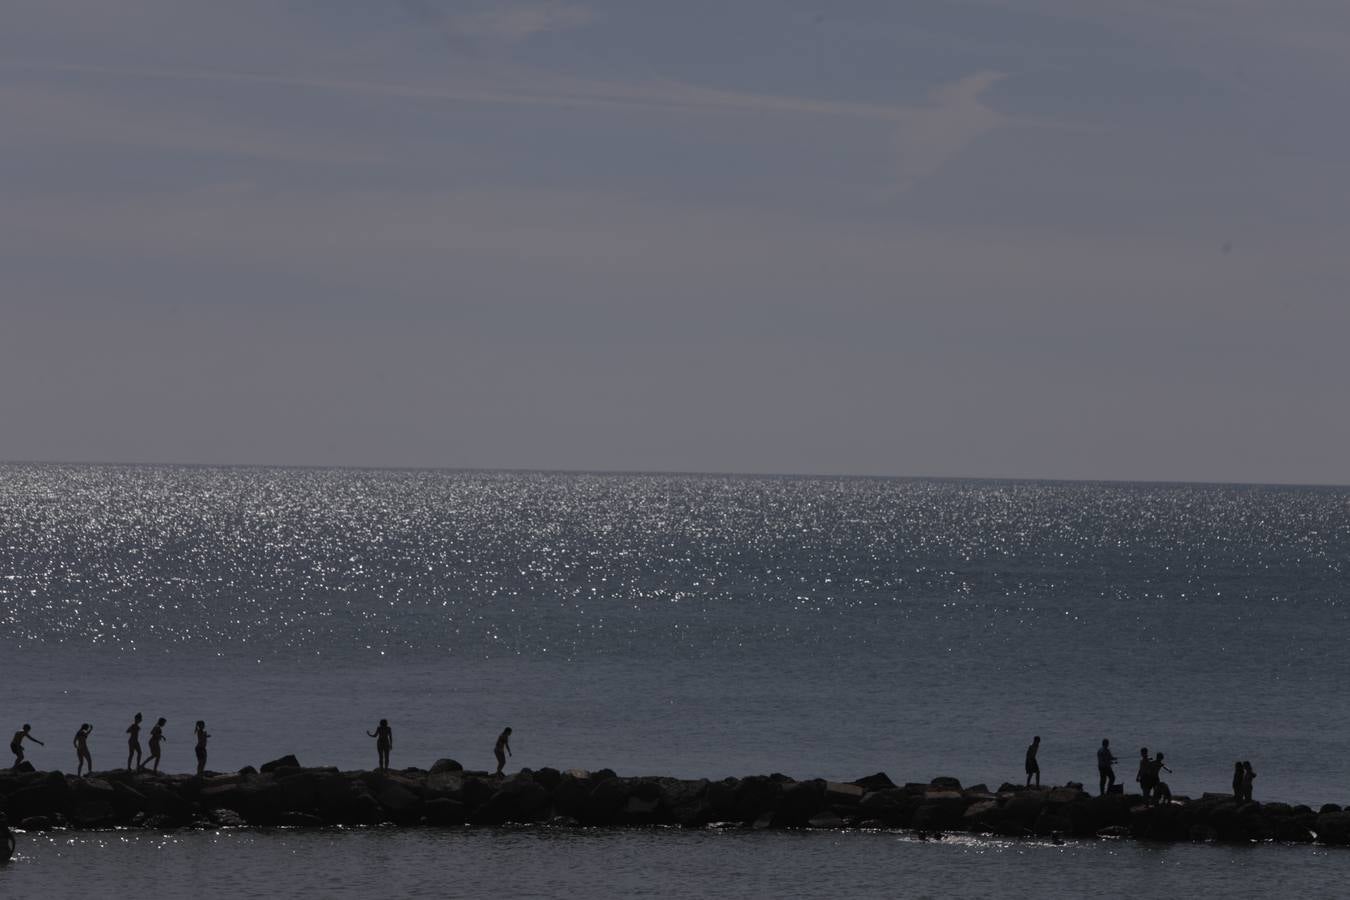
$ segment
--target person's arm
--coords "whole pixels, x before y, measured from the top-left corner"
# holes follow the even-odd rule
[[[374,732],[367,731],[368,736],[373,738],[377,736]]]
[[[510,747],[509,738],[505,743],[505,747],[509,756],[513,755]]]
[[[30,734],[27,735],[28,739],[40,745],[45,746],[45,743]]]

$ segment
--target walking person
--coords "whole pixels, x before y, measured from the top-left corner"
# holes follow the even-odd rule
[[[92,758],[87,745],[87,740],[93,726],[88,723],[83,723],[72,739],[77,752],[77,777],[80,777],[86,765],[89,774],[92,774],[93,766]]]
[[[1025,758],[1026,786],[1030,786],[1034,775],[1037,786],[1040,787],[1040,770],[1037,757],[1041,739],[1038,735],[1033,737],[1033,742],[1027,747]]]
[[[1115,777],[1113,766],[1117,759],[1112,753],[1109,746],[1109,739],[1103,739],[1097,753],[1097,762],[1099,773],[1099,795],[1104,795],[1115,783]]]
[[[501,777],[505,776],[503,771],[507,756],[512,754],[509,742],[512,731],[511,727],[506,727],[497,739],[494,748],[494,752],[497,762],[497,768],[494,776]]]
[[[142,750],[139,737],[143,715],[139,712],[135,714],[132,724],[125,730],[128,737],[128,752],[127,769],[132,770],[132,760],[134,755],[137,772],[141,768]]]
[[[45,746],[44,742],[31,735],[31,725],[26,723],[15,733],[11,741],[10,750],[15,756],[15,761],[12,768],[17,771],[24,762],[24,755],[23,741],[27,740]]]
[[[1250,761],[1243,761],[1242,766],[1242,779],[1241,783],[1242,795],[1242,799],[1248,801],[1252,801],[1253,782],[1256,775],[1251,765]]]
[[[389,760],[392,747],[392,730],[388,723],[387,719],[382,719],[374,732],[367,732],[368,736],[376,739],[377,744],[378,764],[379,769],[386,771],[389,767]]]
[[[167,740],[163,733],[163,728],[166,723],[166,718],[160,717],[152,728],[148,742],[150,752],[144,764],[138,765],[138,772],[153,763],[152,771],[158,774],[158,767],[160,762],[163,742]]]
[[[200,777],[204,775],[207,758],[207,742],[210,736],[205,729],[205,724],[204,720],[198,720],[194,727],[194,734],[196,739],[195,752],[197,763],[196,775]]]

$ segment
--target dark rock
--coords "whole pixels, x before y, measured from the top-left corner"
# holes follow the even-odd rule
[[[775,821],[778,827],[805,827],[808,821],[824,808],[826,784],[822,779],[796,783],[786,787],[781,793],[775,813]]]
[[[293,754],[288,754],[284,756],[265,763],[260,767],[260,772],[264,774],[274,772],[281,769],[296,769],[300,768],[300,764],[297,759]]]
[[[8,815],[12,820],[21,822],[25,819],[41,817],[51,818],[55,814],[68,814],[72,795],[64,775],[58,772],[51,772],[24,780],[25,786],[14,792],[8,797],[5,804]]]
[[[843,829],[846,825],[845,820],[833,812],[827,811],[816,814],[808,820],[807,827],[814,829],[833,830],[838,830]]]
[[[258,770],[251,766],[246,766],[239,770],[238,774],[242,776],[258,774]]]
[[[830,806],[856,805],[860,803],[867,790],[855,783],[847,783],[825,782],[824,802]]]
[[[767,813],[775,812],[780,798],[783,792],[783,783],[761,776],[751,776],[740,780],[735,792],[731,818],[743,822],[750,823]]]
[[[956,791],[962,791],[960,780],[952,777],[936,777],[930,783],[931,786],[945,790]]]
[[[321,827],[326,824],[323,819],[316,815],[302,812],[288,811],[277,816],[276,824],[285,827]]]
[[[556,769],[549,767],[544,767],[533,773],[533,780],[550,792],[556,788],[562,777],[562,773]]]
[[[426,786],[428,791],[434,794],[453,799],[462,798],[465,779],[460,771],[441,770],[443,771],[434,771],[426,777]]]
[[[549,794],[543,787],[530,780],[513,780],[505,783],[470,819],[474,825],[499,826],[509,822],[524,823],[539,821],[546,817],[550,807]]]
[[[1343,812],[1339,809],[1319,814],[1314,829],[1319,843],[1340,846],[1350,845],[1350,812]]]
[[[1321,806],[1319,810],[1319,814],[1335,813],[1343,811],[1340,805],[1333,803],[1328,803]]]
[[[1316,838],[1311,830],[1302,824],[1290,818],[1275,820],[1274,827],[1274,839],[1282,842],[1299,843],[1311,843]]]
[[[43,831],[50,830],[56,826],[53,817],[37,815],[24,818],[19,821],[19,828],[24,831]]]
[[[1204,824],[1192,824],[1189,829],[1189,839],[1194,842],[1213,842],[1219,840],[1218,831],[1211,826]]]
[[[436,761],[429,770],[430,774],[449,773],[458,773],[463,771],[463,766],[455,760],[447,758],[443,758]]]
[[[866,793],[859,805],[859,814],[865,818],[881,820],[889,825],[905,827],[909,825],[915,812],[923,801],[923,795],[912,792],[902,788],[892,788]]]
[[[72,822],[76,827],[91,828],[114,824],[119,819],[114,802],[117,792],[108,782],[93,778],[77,780],[71,791],[70,816]]]
[[[600,780],[595,784],[587,798],[579,818],[585,824],[594,826],[614,824],[627,805],[629,794],[629,785],[625,780],[615,777],[608,777]]]
[[[686,827],[695,827],[703,825],[712,820],[713,809],[708,801],[709,784],[707,780],[688,781],[675,779],[660,779],[658,783],[661,787],[663,803],[674,823]]]
[[[1131,836],[1131,832],[1128,826],[1122,825],[1111,825],[1100,829],[1097,833],[1097,837],[1108,838],[1127,838]]]
[[[888,776],[883,772],[879,772],[872,775],[857,779],[850,783],[861,788],[866,792],[885,790],[897,787]]]
[[[398,783],[387,783],[375,796],[376,801],[393,822],[400,824],[405,824],[420,818],[423,804],[421,798],[413,791]]]
[[[440,826],[461,826],[465,824],[466,818],[463,804],[449,798],[435,798],[427,801],[423,807],[423,817],[428,824]]]

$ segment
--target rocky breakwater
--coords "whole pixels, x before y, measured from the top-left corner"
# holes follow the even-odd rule
[[[465,772],[455,761],[441,760],[428,770],[342,772],[334,768],[305,768],[292,755],[240,773],[196,776],[111,771],[80,778],[56,772],[0,773],[0,809],[19,829],[144,827],[157,829],[244,826],[495,826],[536,823],[591,827],[714,826],[765,829],[910,829],[926,838],[957,831],[1012,837],[1127,837],[1165,841],[1273,841],[1350,845],[1350,812],[1330,804],[1318,810],[1281,803],[1238,802],[1226,794],[1149,806],[1137,795],[1090,796],[1077,785],[1041,789],[1005,784],[993,791],[982,785],[964,787],[953,778],[897,785],[881,772],[852,782],[798,781],[779,774],[713,781],[652,777],[620,777],[611,771],[524,770],[503,780],[482,772]]]

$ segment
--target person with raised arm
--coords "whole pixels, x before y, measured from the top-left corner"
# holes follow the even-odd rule
[[[92,775],[93,767],[92,757],[87,745],[87,740],[93,726],[88,723],[83,723],[73,737],[73,744],[77,751],[77,777],[81,777],[86,765],[88,773]]]
[[[376,739],[377,744],[378,764],[379,769],[384,770],[389,769],[390,752],[392,748],[392,730],[388,723],[387,719],[382,719],[374,732],[367,732],[368,736]]]
[[[26,723],[15,733],[12,739],[10,747],[11,751],[15,756],[15,761],[12,768],[17,771],[24,762],[24,754],[23,741],[27,740],[45,746],[44,742],[31,735],[31,725]]]

